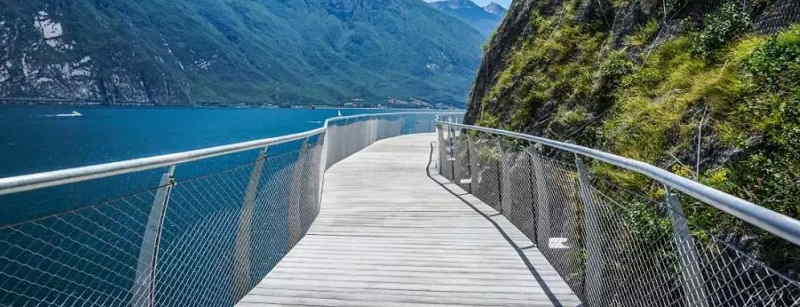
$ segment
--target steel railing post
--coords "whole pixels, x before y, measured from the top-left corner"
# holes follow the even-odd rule
[[[318,140],[322,142],[321,144],[320,153],[320,161],[318,173],[319,178],[318,179],[318,199],[322,200],[322,194],[324,189],[325,177],[325,172],[327,168],[328,152],[329,143],[327,130],[323,135],[321,139]]]
[[[463,133],[464,137],[464,141],[466,154],[466,165],[467,175],[469,179],[469,182],[467,186],[467,191],[471,194],[473,193],[472,182],[473,178],[473,174],[471,162],[471,138],[466,130],[463,130],[467,133]]]
[[[176,166],[173,165],[163,174],[161,179],[153,201],[139,252],[136,275],[131,293],[135,293],[131,299],[133,305],[155,306],[156,301],[155,294],[155,275],[157,271],[158,255],[165,214],[175,182],[174,175]],[[146,302],[142,303],[140,299],[143,294]]]
[[[503,167],[504,169],[504,153],[502,141],[499,137],[496,142],[496,149],[498,153],[497,164],[496,163],[497,171],[497,197],[498,203],[497,208],[500,213],[504,213],[503,202],[503,190],[505,185],[503,184],[504,176]]]
[[[444,139],[444,128],[443,124],[437,124],[438,144],[438,151],[439,155],[438,160],[439,162],[437,166],[439,175],[445,176],[444,169],[444,165],[446,157],[445,158]]]
[[[524,151],[528,156],[528,168],[528,187],[530,192],[529,209],[530,214],[530,218],[525,224],[527,228],[531,230],[533,238],[531,238],[536,244],[538,235],[537,224],[536,220],[537,218],[537,197],[538,193],[536,192],[535,173],[533,163],[533,156],[531,152],[532,148],[529,148]]]
[[[502,193],[501,204],[502,212],[504,212],[509,219],[512,221],[517,212],[514,200],[518,198],[518,195],[514,192],[512,182],[513,173],[517,160],[517,155],[511,150],[505,150],[509,147],[503,144],[501,147],[501,169],[500,167]],[[510,155],[505,154],[510,152]]]
[[[550,218],[550,205],[545,174],[544,161],[538,152],[537,145],[534,145],[530,147],[536,184],[537,198],[537,203],[536,212],[537,220],[536,224],[537,244],[541,247],[548,248],[549,241],[551,233]]]
[[[477,136],[475,139],[475,143],[472,143],[472,139],[470,142],[470,171],[471,175],[470,180],[470,184],[471,194],[480,193],[480,184],[479,175],[481,174],[480,157],[480,148],[477,143]],[[476,151],[473,154],[472,150]]]
[[[291,184],[291,192],[288,200],[287,217],[287,226],[289,237],[289,244],[288,248],[290,249],[296,245],[302,237],[304,231],[301,218],[303,194],[304,190],[303,187],[304,181],[302,177],[304,168],[306,167],[306,156],[308,149],[308,145],[309,139],[305,139],[301,147],[297,162],[294,167]]]
[[[575,162],[578,175],[579,185],[579,192],[580,198],[583,204],[584,220],[584,239],[587,256],[585,267],[585,284],[584,289],[587,300],[587,306],[603,306],[608,305],[603,303],[609,296],[608,291],[605,287],[605,263],[603,255],[603,231],[601,221],[601,207],[592,196],[591,183],[591,179],[589,173],[580,157],[575,154]]]
[[[246,188],[239,219],[238,231],[236,235],[234,255],[234,279],[235,285],[233,289],[235,298],[241,298],[249,289],[249,285],[251,281],[250,274],[251,263],[250,258],[251,252],[250,247],[253,214],[255,210],[255,203],[258,192],[258,188],[263,170],[267,157],[269,146],[267,146],[260,151],[255,161],[251,171],[248,184]]]
[[[680,261],[680,272],[682,280],[682,285],[687,305],[694,306],[708,307],[707,293],[705,287],[705,280],[700,265],[701,260],[698,254],[694,240],[689,232],[688,223],[683,211],[680,200],[676,194],[666,186],[666,202],[668,211],[672,222],[673,234],[673,239],[675,243]]]
[[[454,129],[452,126],[448,126],[448,160],[450,168],[451,181],[456,182],[455,170],[456,160],[456,154],[454,148],[454,140],[455,142],[454,133]]]
[[[453,137],[454,141],[453,146],[453,166],[453,177],[454,175],[453,182],[460,187],[464,169],[462,165],[463,163],[462,157],[460,156],[461,152],[461,148],[463,148],[462,140],[462,130],[453,128]]]

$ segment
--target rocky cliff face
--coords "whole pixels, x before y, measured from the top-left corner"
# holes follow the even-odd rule
[[[456,20],[440,14],[417,0],[361,0],[215,1],[211,0],[141,1],[136,2],[93,0],[62,1],[36,0],[32,1],[3,1],[0,6],[0,97],[24,97],[80,99],[104,102],[136,102],[161,104],[222,103],[335,104],[357,98],[382,104],[388,97],[414,98],[453,105],[462,105],[479,60],[482,37]]]
[[[185,88],[186,78],[163,78],[164,72],[155,74],[158,85],[151,84],[142,79],[144,71],[151,69],[160,70],[154,65],[139,66],[122,64],[127,60],[137,57],[138,50],[115,44],[116,38],[96,43],[92,47],[85,46],[78,31],[85,31],[98,25],[94,23],[88,23],[84,26],[78,26],[65,20],[65,12],[57,8],[53,9],[43,6],[41,10],[29,10],[25,17],[4,2],[0,19],[0,64],[0,97],[48,97],[90,99],[96,99],[106,96],[112,99],[116,98],[139,101],[158,99],[168,101],[187,98],[181,89]]]
[[[674,0],[516,0],[487,49],[471,94],[467,122],[519,131],[598,148],[657,165],[794,217],[800,219],[800,141],[800,43],[800,3],[794,0],[702,1]],[[699,229],[716,229],[743,234],[740,238],[759,237],[757,250],[781,266],[800,261],[786,243],[758,233],[706,206],[696,205],[689,210],[691,222]],[[647,180],[599,164],[594,166],[596,173],[609,178],[622,187],[654,194],[659,188]]]

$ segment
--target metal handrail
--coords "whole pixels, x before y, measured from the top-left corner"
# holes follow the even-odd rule
[[[610,164],[631,171],[641,174],[661,183],[668,187],[682,192],[753,225],[795,244],[800,246],[800,221],[760,206],[748,201],[710,187],[652,165],[639,161],[581,146],[552,140],[531,135],[490,128],[438,121],[436,125],[445,125],[457,128],[478,131],[520,139],[566,151]]]
[[[0,178],[0,195],[4,195],[55,186],[120,175],[190,162],[259,148],[270,145],[276,145],[294,141],[325,133],[330,123],[334,121],[347,120],[368,117],[376,117],[421,114],[431,114],[450,115],[463,114],[459,112],[395,112],[389,113],[364,114],[331,118],[325,120],[323,127],[299,133],[263,139],[182,152],[87,166],[4,178]]]

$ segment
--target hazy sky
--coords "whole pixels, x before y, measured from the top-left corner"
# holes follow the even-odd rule
[[[507,8],[509,7],[512,0],[472,0],[476,3],[482,6],[484,6],[492,2],[495,2]]]
[[[513,0],[471,0],[481,6],[484,6],[492,2],[495,2],[507,8],[509,7],[512,1]],[[439,1],[437,0],[426,0],[424,1],[430,2]]]

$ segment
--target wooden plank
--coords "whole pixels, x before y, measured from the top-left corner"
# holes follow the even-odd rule
[[[383,140],[337,164],[327,173],[321,213],[305,237],[289,253],[274,270],[239,302],[239,306],[559,306],[577,306],[581,303],[543,256],[524,235],[493,209],[468,195],[463,196],[470,206],[427,176],[425,169],[428,161],[429,145],[436,137],[432,134],[421,134]],[[453,185],[446,185],[461,194],[465,193]],[[514,246],[527,249],[518,251]],[[504,236],[495,225],[503,229]]]
[[[406,302],[436,304],[462,304],[467,303],[471,305],[497,305],[506,306],[520,304],[529,306],[532,301],[537,303],[548,304],[548,301],[536,301],[536,298],[531,296],[525,297],[517,296],[511,297],[501,294],[493,296],[481,295],[454,297],[450,293],[445,293],[425,291],[413,292],[401,290],[400,291],[384,290],[382,291],[374,291],[372,301],[389,302]],[[301,297],[327,299],[345,299],[348,297],[341,290],[335,289],[330,290],[314,289],[293,290],[291,289],[274,289],[267,293],[263,293],[267,296],[290,297]]]

